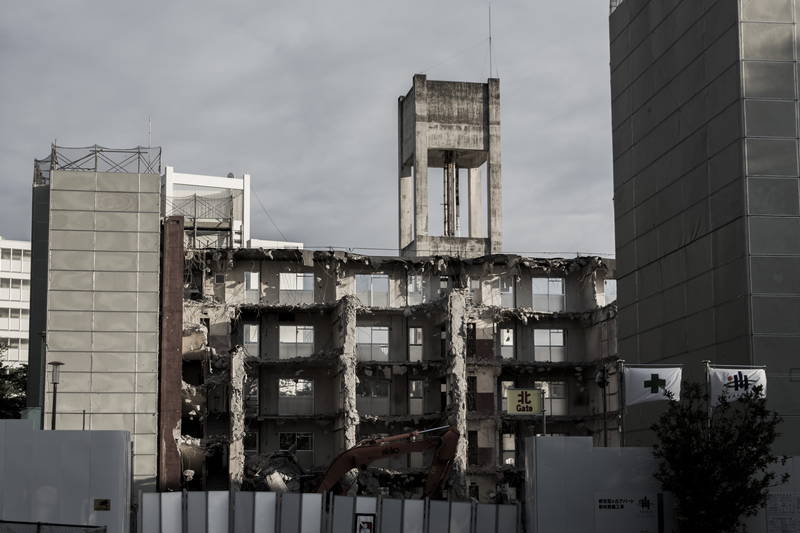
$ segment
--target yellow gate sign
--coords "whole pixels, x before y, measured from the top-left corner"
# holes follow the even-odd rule
[[[506,413],[512,415],[536,415],[541,414],[543,410],[542,399],[542,389],[515,389],[509,388],[507,391],[507,406]]]

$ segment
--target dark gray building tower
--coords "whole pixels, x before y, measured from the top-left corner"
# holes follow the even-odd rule
[[[768,366],[769,404],[784,417],[779,451],[800,454],[800,259],[800,197],[798,193],[797,64],[796,22],[800,14],[800,0],[627,0],[612,3],[610,22],[615,208],[619,303],[619,353],[630,362],[687,363],[688,378],[702,380],[702,359],[721,364],[763,364]],[[628,419],[628,443],[641,442],[647,422],[642,414]]]

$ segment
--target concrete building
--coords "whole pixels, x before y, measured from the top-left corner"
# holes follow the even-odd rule
[[[162,210],[163,216],[183,216],[188,248],[234,248],[245,247],[250,239],[250,174],[244,174],[240,177],[236,177],[231,173],[226,177],[210,176],[175,172],[173,167],[166,166],[161,176]]]
[[[273,472],[279,472],[290,490],[312,489],[278,452],[291,450],[303,470],[320,475],[337,454],[368,437],[453,425],[462,435],[448,492],[455,498],[471,496],[483,502],[515,500],[523,483],[521,455],[524,437],[544,432],[540,415],[508,415],[505,402],[509,386],[546,389],[547,433],[591,435],[599,445],[603,442],[603,394],[594,381],[597,369],[616,354],[613,294],[614,261],[595,257],[540,259],[501,254],[498,80],[483,84],[430,81],[415,75],[413,89],[400,100],[400,257],[367,256],[343,252],[276,249],[184,250],[180,217],[168,217],[164,224],[164,254],[186,259],[185,270],[163,271],[162,304],[173,320],[162,327],[162,355],[180,353],[181,368],[162,369],[160,487],[164,490],[274,487]],[[358,490],[364,494],[419,495],[429,458],[421,454],[384,460],[360,476]],[[433,235],[427,230],[426,167],[443,167],[445,235]],[[458,236],[459,181],[469,180],[469,235]],[[616,440],[616,423],[609,414],[605,418],[612,445]],[[182,343],[174,334],[176,313],[182,313]],[[616,408],[616,390],[608,390],[608,413]],[[483,189],[489,199],[485,218],[479,214]],[[475,168],[488,166],[486,182]],[[178,427],[181,435],[176,444],[172,429]]]
[[[31,347],[28,407],[50,426],[53,399],[49,365],[55,361],[62,363],[55,422],[58,429],[129,430],[134,444],[133,476],[137,489],[153,487],[156,475],[156,455],[159,329],[160,214],[160,148],[109,149],[101,147],[69,148],[53,146],[49,157],[35,162],[33,193],[31,320]]]
[[[719,364],[767,365],[769,405],[784,417],[777,453],[800,454],[800,405],[797,401],[800,340],[800,196],[798,192],[797,62],[796,31],[799,2],[788,0],[699,1],[693,0],[628,0],[613,3],[610,19],[615,208],[619,295],[619,352],[626,361],[648,363],[687,363],[688,378],[702,380],[702,359]],[[630,415],[630,444],[647,441],[648,416]]]
[[[5,351],[0,354],[0,362],[11,364],[28,364],[28,343],[31,257],[31,243],[27,241],[4,240],[0,236],[0,346],[6,347]]]

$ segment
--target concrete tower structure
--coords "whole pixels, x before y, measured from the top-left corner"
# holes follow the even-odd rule
[[[767,365],[769,405],[784,417],[778,453],[800,454],[800,364],[796,361],[800,346],[800,198],[798,186],[798,106],[796,29],[800,2],[789,0],[700,1],[696,0],[628,0],[613,3],[610,19],[615,208],[619,303],[619,352],[630,363],[685,363],[689,378],[701,382],[704,359],[716,364]],[[629,444],[646,441],[650,417],[631,414],[626,427],[630,428]]]
[[[399,137],[399,248],[402,256],[451,255],[461,257],[476,257],[500,252],[502,248],[502,208],[501,187],[499,79],[490,79],[485,83],[476,83],[427,80],[425,75],[414,75],[411,91],[399,98],[398,109]],[[443,168],[443,235],[432,235],[429,226],[429,168]],[[461,237],[459,169],[466,171],[468,206],[468,231]],[[487,192],[486,210],[483,209],[482,190]],[[481,167],[486,169],[483,177]]]

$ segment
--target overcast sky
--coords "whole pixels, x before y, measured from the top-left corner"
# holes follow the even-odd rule
[[[411,0],[107,1],[0,1],[0,173],[4,193],[0,198],[0,234],[9,239],[29,239],[32,160],[46,155],[54,138],[59,145],[129,147],[147,143],[147,116],[152,116],[152,144],[163,147],[163,162],[182,172],[219,175],[250,172],[254,189],[286,237],[314,246],[393,248],[397,247],[397,97],[408,91],[414,73],[426,73],[429,79],[484,81],[489,75],[487,0]],[[613,252],[612,177],[606,0],[493,0],[494,66],[500,79],[505,252]],[[252,206],[253,237],[281,239],[256,200]]]

